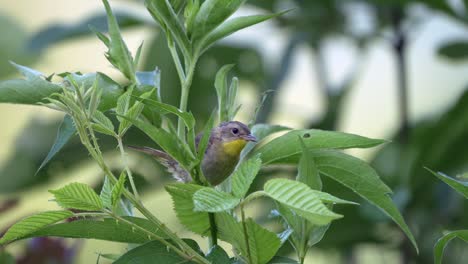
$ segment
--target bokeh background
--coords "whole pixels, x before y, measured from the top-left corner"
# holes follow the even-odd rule
[[[419,257],[395,225],[370,205],[364,204],[358,208],[338,208],[345,218],[333,224],[322,242],[309,253],[308,263],[432,263],[432,247],[443,231],[468,227],[468,202],[424,170],[424,166],[453,176],[468,170],[468,2],[461,0],[327,0],[251,0],[234,16],[294,9],[282,17],[242,31],[224,40],[205,54],[199,63],[190,97],[189,108],[195,115],[199,124],[203,124],[215,106],[214,75],[223,64],[236,63],[234,74],[240,78],[239,103],[243,104],[238,120],[249,122],[265,91],[270,91],[257,121],[299,128],[317,128],[342,131],[393,141],[383,147],[370,150],[351,152],[373,164],[383,179],[394,191],[394,199],[416,237],[421,249]],[[124,80],[104,57],[105,47],[87,28],[90,23],[105,32],[106,27],[102,3],[97,0],[15,0],[0,0],[0,80],[21,78],[8,61],[12,61],[38,70],[46,75],[64,72],[102,72],[118,80]],[[0,104],[0,233],[17,220],[32,213],[56,208],[47,190],[57,188],[69,182],[80,181],[99,188],[102,177],[77,140],[70,142],[56,158],[36,175],[36,171],[52,145],[62,114],[38,106]],[[179,83],[162,35],[140,1],[111,0],[111,4],[119,18],[125,41],[133,53],[144,41],[142,70],[152,70],[158,66],[162,71],[162,96],[165,101],[176,104],[179,94]],[[37,239],[8,246],[7,250],[16,257],[18,263],[95,263],[99,253],[123,253],[128,246],[109,242],[47,239]],[[172,210],[170,198],[161,186],[170,179],[156,163],[147,157],[130,153],[132,166],[137,173],[140,187],[144,190],[144,201],[167,223],[182,234],[189,236],[178,223]],[[454,240],[447,249],[445,263],[465,263],[468,258],[468,245]],[[325,181],[325,190],[337,196],[358,200],[356,196],[331,182]],[[120,167],[113,143],[103,138],[107,158],[114,168]],[[134,130],[127,141],[143,144],[147,140]],[[256,206],[267,212],[268,204],[261,201]],[[267,224],[271,221],[264,214],[256,219]],[[286,246],[282,251],[284,255],[292,253]],[[289,172],[274,172],[281,175]]]

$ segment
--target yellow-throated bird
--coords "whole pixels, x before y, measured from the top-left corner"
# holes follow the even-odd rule
[[[218,126],[212,129],[209,140],[201,166],[204,175],[210,184],[214,186],[223,182],[233,171],[238,163],[240,154],[242,150],[249,141],[256,142],[256,138],[251,133],[248,127],[242,123],[237,121],[223,122]],[[185,170],[168,154],[159,150],[154,149],[147,147],[128,146],[131,148],[151,155],[163,165],[167,168],[170,173],[178,180],[183,182],[187,182],[191,181],[190,174]],[[200,133],[196,138],[196,142],[197,148],[202,135]]]

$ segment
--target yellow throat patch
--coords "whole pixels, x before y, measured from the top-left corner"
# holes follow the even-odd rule
[[[240,153],[244,147],[247,143],[247,141],[243,139],[239,139],[224,143],[223,144],[223,149],[225,153],[226,154],[230,156],[239,156]]]

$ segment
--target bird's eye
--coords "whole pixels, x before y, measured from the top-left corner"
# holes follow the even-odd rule
[[[233,128],[232,131],[233,134],[237,135],[239,133],[239,129],[237,128]]]

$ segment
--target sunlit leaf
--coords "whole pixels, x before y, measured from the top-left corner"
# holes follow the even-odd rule
[[[61,207],[66,208],[82,210],[91,211],[98,211],[103,208],[103,204],[100,198],[94,191],[91,187],[85,184],[79,183],[71,183],[59,189],[55,190],[48,191],[53,194],[57,202]]]
[[[32,216],[27,217],[18,222],[8,229],[4,236],[0,240],[0,245],[3,245],[25,237],[47,226],[58,222],[66,219],[73,216],[73,213],[69,211],[49,211],[36,214]]]
[[[240,198],[244,198],[248,191],[253,181],[261,168],[262,162],[259,155],[243,162],[239,165],[231,176],[232,182],[232,192],[235,197]]]
[[[112,263],[117,264],[127,264],[134,263],[132,264],[143,263],[154,263],[157,259],[157,263],[165,264],[188,263],[186,264],[196,263],[196,262],[188,260],[179,255],[174,251],[169,248],[164,244],[158,241],[152,241],[140,246],[134,248],[130,250],[124,254],[117,260]]]
[[[210,229],[208,213],[204,212],[198,212],[194,211],[194,206],[193,197],[196,191],[200,190],[203,186],[188,184],[177,183],[165,185],[165,188],[172,198],[174,204],[174,208],[177,216],[179,220],[185,227],[191,231],[201,235],[206,235]]]
[[[240,199],[235,197],[228,193],[216,190],[214,188],[206,187],[196,191],[193,197],[194,207],[194,211],[209,212],[220,212],[232,209],[240,203]]]
[[[325,206],[322,200],[334,200],[334,202],[347,202],[331,195],[310,189],[307,185],[299,182],[286,179],[274,179],[267,182],[264,187],[264,190],[267,195],[277,201],[289,208],[299,215],[305,218],[315,225],[325,225],[336,219],[343,217],[331,211]]]

